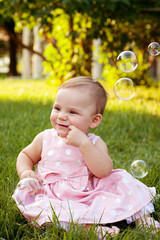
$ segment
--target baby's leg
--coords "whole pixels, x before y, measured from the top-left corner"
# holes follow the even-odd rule
[[[137,223],[139,227],[140,225],[140,228],[156,228],[156,230],[160,229],[160,223],[150,216],[150,214],[146,215],[145,215],[138,219],[137,218]]]
[[[118,227],[114,226],[110,227],[112,228],[105,226],[97,226],[96,229],[96,231],[100,240],[101,240],[103,235],[104,237],[106,233],[112,236],[112,237],[116,235],[120,232],[120,229]],[[91,226],[90,224],[86,224],[85,226],[89,229]]]

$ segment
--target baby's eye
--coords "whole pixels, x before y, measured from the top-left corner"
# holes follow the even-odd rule
[[[55,106],[54,109],[58,111],[60,110],[60,108]]]
[[[78,113],[74,111],[70,111],[71,114],[76,114]]]

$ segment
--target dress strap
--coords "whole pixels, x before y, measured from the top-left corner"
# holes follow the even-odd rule
[[[99,138],[100,140],[100,137],[92,133],[90,133],[87,135],[90,140],[91,140],[94,145]]]

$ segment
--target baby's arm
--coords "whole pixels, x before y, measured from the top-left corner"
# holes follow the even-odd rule
[[[42,179],[33,171],[33,168],[41,158],[42,147],[42,143],[43,133],[39,133],[34,139],[32,143],[22,150],[18,156],[16,166],[18,175],[20,178],[21,179],[30,177],[38,179],[41,183]]]
[[[108,154],[108,150],[106,145],[102,139],[98,139],[95,144],[92,143],[85,133],[73,126],[70,126],[70,130],[66,139],[66,143],[74,146],[78,147],[88,167],[93,174],[98,177],[101,178],[109,175],[113,167],[113,163]]]

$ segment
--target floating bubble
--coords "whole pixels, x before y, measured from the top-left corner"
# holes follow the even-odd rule
[[[148,174],[147,165],[143,160],[134,160],[136,161],[132,162],[131,167],[131,172],[134,177],[139,178],[143,178]]]
[[[138,64],[136,55],[131,51],[124,51],[120,53],[117,58],[117,65],[120,70],[124,72],[131,72],[135,70],[137,68]]]
[[[121,100],[128,100],[132,98],[133,96],[134,98],[135,92],[135,87],[133,81],[129,78],[122,78],[118,80],[117,80],[115,84],[114,85],[113,89],[116,96]]]
[[[159,55],[160,51],[160,47],[159,43],[155,42],[153,42],[149,44],[148,49],[150,55],[155,56]]]

